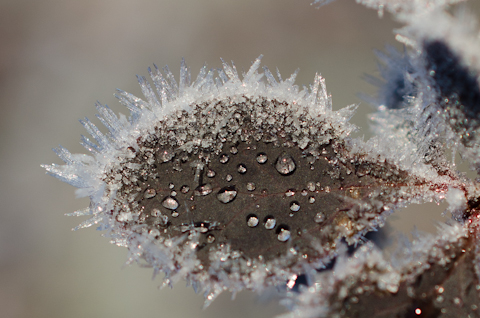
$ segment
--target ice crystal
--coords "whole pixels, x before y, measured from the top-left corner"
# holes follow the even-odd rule
[[[451,15],[442,10],[458,0],[412,0],[406,1],[366,0],[358,2],[381,11],[388,10],[404,27],[396,31],[396,38],[406,46],[402,53],[387,47],[387,53],[379,52],[381,80],[371,78],[379,88],[377,97],[370,100],[377,110],[371,117],[374,137],[367,141],[350,137],[356,127],[348,122],[355,110],[355,104],[333,112],[323,77],[317,74],[311,87],[301,89],[294,83],[296,73],[285,79],[266,68],[260,69],[261,57],[255,60],[247,72],[239,76],[234,64],[223,63],[223,68],[215,71],[203,67],[194,81],[183,60],[178,81],[168,67],[148,69],[150,79],[138,76],[143,99],[118,89],[116,96],[130,112],[129,118],[117,115],[105,105],[97,104],[98,118],[109,131],[105,135],[87,118],[81,122],[93,140],[82,135],[81,142],[91,155],[72,154],[62,146],[54,150],[66,164],[44,166],[48,173],[78,188],[77,195],[90,197],[90,208],[70,214],[90,217],[75,229],[97,225],[113,243],[128,248],[128,263],[146,261],[155,271],[165,273],[164,286],[185,278],[197,291],[205,292],[206,306],[225,290],[235,292],[245,289],[260,291],[269,286],[286,286],[290,296],[283,302],[291,309],[290,317],[450,317],[454,313],[464,317],[478,315],[480,283],[479,184],[458,171],[450,154],[458,153],[480,172],[479,108],[480,102],[480,45],[474,24],[463,16]],[[366,238],[367,234],[383,226],[387,217],[395,210],[413,203],[446,201],[453,220],[440,226],[438,235],[417,235],[413,241],[403,245],[390,257]],[[298,277],[305,277],[306,285],[299,284]]]

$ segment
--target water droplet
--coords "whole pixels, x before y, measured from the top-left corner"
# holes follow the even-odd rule
[[[308,202],[311,204],[312,204],[316,201],[315,198],[316,197],[311,196],[308,198]]]
[[[238,153],[238,149],[234,146],[233,145],[230,149],[230,153],[234,155]]]
[[[251,182],[248,182],[246,187],[248,191],[253,191],[257,188],[256,187],[255,183]]]
[[[199,227],[198,225],[198,229],[200,233],[205,233],[209,231],[208,225],[207,227],[206,224],[202,223],[201,223]]]
[[[266,154],[264,153],[260,153],[258,154],[256,159],[259,164],[263,164],[267,162],[267,158],[268,159]]]
[[[216,175],[215,171],[214,171],[210,169],[207,171],[207,177],[212,178]]]
[[[267,217],[265,220],[265,228],[268,230],[274,229],[276,224],[276,222],[275,218],[271,217]]]
[[[235,198],[237,194],[237,191],[236,191],[234,186],[230,186],[232,187],[225,187],[220,190],[217,194],[217,198],[220,202],[224,203],[228,203],[233,201]]]
[[[315,215],[314,220],[317,223],[322,223],[324,221],[325,217],[324,213],[320,212],[319,212]]]
[[[171,214],[171,216],[175,218],[179,216],[179,213],[177,211],[173,211]]]
[[[152,198],[156,196],[156,190],[151,188],[149,189],[147,189],[144,193],[144,198],[147,199]]]
[[[162,206],[163,206],[168,209],[172,210],[176,210],[177,209],[179,205],[178,201],[174,198],[170,196],[167,196],[162,202]]]
[[[190,188],[189,186],[185,185],[182,186],[180,191],[185,194],[189,192]]]
[[[282,242],[284,242],[290,239],[291,235],[290,231],[287,229],[282,227],[279,232],[277,236],[278,240]]]
[[[245,174],[247,171],[247,169],[245,165],[243,164],[239,164],[237,168],[237,171],[241,174]]]
[[[315,191],[315,183],[311,181],[307,183],[307,190],[312,192]]]
[[[254,215],[250,215],[249,217],[248,215],[247,221],[247,225],[252,228],[257,226],[259,222],[259,221],[258,217]]]
[[[290,210],[293,212],[298,212],[300,209],[300,204],[296,201],[294,201],[290,203]]]
[[[228,162],[229,160],[229,156],[225,154],[222,154],[220,157],[219,162],[220,160],[220,163],[224,164]]]
[[[175,187],[173,183],[169,183],[169,189],[173,189]]]
[[[160,215],[161,215],[161,211],[158,209],[154,208],[153,210],[152,208],[151,215],[155,217],[156,217]]]
[[[285,195],[286,197],[290,197],[295,195],[295,189],[288,189],[285,193]]]
[[[177,192],[175,191],[171,191],[170,195],[173,197],[175,197],[177,194]]]
[[[209,234],[206,239],[207,243],[211,243],[215,242],[215,236],[211,234]]]
[[[453,300],[454,304],[458,306],[460,306],[462,303],[461,299],[459,297],[455,297]]]
[[[174,151],[171,151],[165,150],[160,152],[159,153],[159,159],[163,162],[167,162],[171,160],[175,155]]]
[[[308,191],[305,189],[304,188],[301,192],[302,197],[303,196],[307,196],[308,195]]]
[[[194,195],[199,196],[205,196],[209,194],[213,191],[213,188],[211,184],[205,184],[198,186],[194,191]]]
[[[275,167],[278,172],[283,175],[288,175],[294,172],[296,165],[292,157],[288,154],[287,153],[283,153],[283,154],[279,156],[276,162]]]
[[[227,175],[225,179],[228,183],[229,182],[233,179],[232,175],[228,174]]]

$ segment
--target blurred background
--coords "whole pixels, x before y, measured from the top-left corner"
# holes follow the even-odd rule
[[[185,57],[194,77],[204,63],[213,68],[221,67],[220,57],[235,61],[238,70],[247,70],[254,59],[263,53],[263,64],[274,70],[276,66],[285,77],[300,67],[297,84],[306,85],[312,82],[315,72],[320,72],[325,78],[336,109],[355,103],[362,104],[353,121],[363,129],[357,135],[369,136],[367,114],[373,110],[358,98],[359,93],[374,94],[376,89],[363,80],[365,74],[378,75],[373,49],[383,49],[386,43],[395,44],[392,30],[399,26],[387,15],[380,20],[376,12],[355,4],[353,0],[339,0],[318,10],[307,0],[138,0],[134,1],[120,0],[0,0],[0,152],[0,317],[70,317],[259,317],[270,318],[285,311],[276,300],[263,301],[254,293],[242,292],[232,301],[226,292],[208,308],[202,311],[203,297],[181,283],[170,289],[157,290],[162,279],[151,280],[152,270],[136,266],[122,267],[126,259],[126,250],[111,245],[94,229],[70,231],[83,220],[62,215],[87,206],[88,199],[75,199],[74,188],[46,175],[40,163],[62,163],[50,149],[60,144],[73,152],[85,152],[79,143],[80,135],[85,133],[78,120],[86,115],[96,123],[94,104],[98,99],[118,112],[127,113],[112,96],[116,87],[140,96],[135,74],[145,75],[153,62],[161,66],[168,64],[177,77],[181,58]],[[396,233],[402,226],[408,233],[416,222],[420,230],[433,230],[431,218],[437,218],[442,209],[426,206],[393,215],[387,227]],[[477,1],[470,4],[478,14],[480,6]]]

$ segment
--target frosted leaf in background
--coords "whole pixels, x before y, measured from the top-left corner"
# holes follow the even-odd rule
[[[480,293],[480,281],[475,273],[476,253],[474,240],[469,233],[477,231],[478,218],[474,223],[445,225],[439,226],[439,234],[435,235],[424,234],[418,236],[407,245],[400,247],[390,261],[371,243],[364,244],[351,256],[345,253],[338,257],[333,269],[319,273],[309,288],[304,288],[299,295],[292,294],[292,298],[286,298],[283,303],[293,311],[281,317],[360,317],[477,317],[479,308],[478,304]]]

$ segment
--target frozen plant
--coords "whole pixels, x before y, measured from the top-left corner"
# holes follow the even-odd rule
[[[457,170],[452,158],[457,152],[478,172],[480,168],[480,142],[476,133],[480,125],[480,41],[475,27],[465,12],[452,15],[445,11],[445,6],[459,1],[431,0],[365,0],[360,2],[378,10],[391,12],[404,26],[395,37],[405,45],[404,52],[379,53],[383,80],[379,81],[379,96],[372,100],[377,112],[371,116],[376,137],[366,141],[350,136],[356,128],[348,122],[355,110],[354,104],[334,112],[323,78],[317,75],[309,88],[294,85],[295,74],[285,79],[266,68],[260,69],[260,56],[245,74],[239,75],[233,63],[223,62],[223,68],[215,71],[203,67],[194,81],[186,64],[182,61],[178,83],[168,67],[148,69],[150,80],[138,76],[144,99],[120,90],[115,95],[130,110],[130,116],[116,115],[105,105],[97,104],[98,118],[109,131],[105,135],[88,119],[80,121],[92,138],[82,136],[82,143],[91,155],[73,154],[61,147],[54,149],[65,165],[44,165],[48,173],[78,188],[77,195],[90,197],[90,206],[70,215],[90,217],[76,228],[98,226],[114,244],[128,248],[128,263],[144,262],[165,275],[163,284],[169,285],[183,279],[205,294],[206,306],[223,291],[237,292],[246,289],[260,291],[270,286],[286,287],[284,303],[290,310],[289,317],[479,317],[480,274],[479,185]],[[452,219],[440,226],[438,235],[421,235],[399,247],[390,260],[366,235],[384,225],[387,217],[397,209],[415,203],[447,201]],[[306,282],[299,285],[299,276]]]

